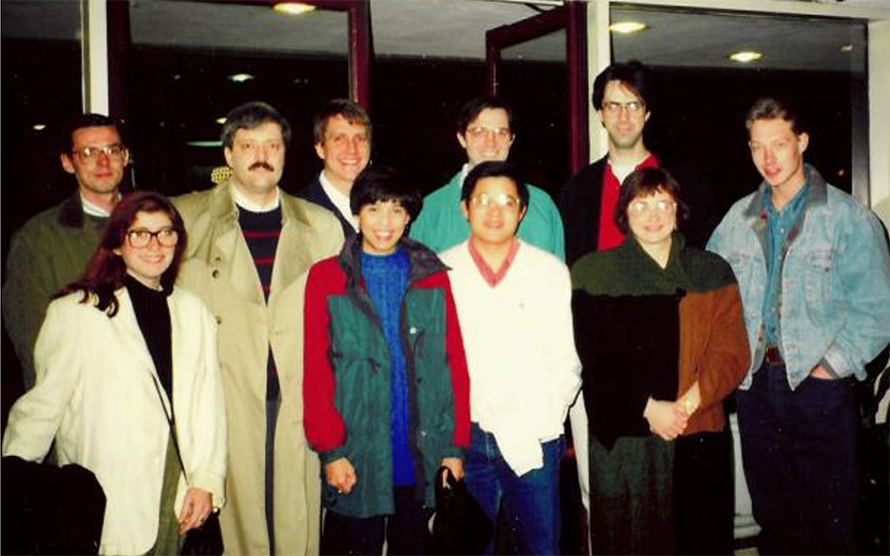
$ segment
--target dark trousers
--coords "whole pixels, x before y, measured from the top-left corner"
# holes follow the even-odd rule
[[[734,504],[734,466],[731,431],[728,426],[722,432],[705,432],[676,438],[674,455],[674,496],[677,533],[677,554],[733,554]]]
[[[758,543],[759,554],[849,554],[855,552],[855,514],[858,495],[858,477],[856,457],[857,415],[851,379],[827,380],[809,377],[792,391],[788,384],[784,367],[764,365],[755,374],[751,389],[737,392],[739,426],[744,468],[753,506],[754,517],[762,529]]]
[[[425,553],[425,542],[427,535],[427,523],[433,511],[423,508],[422,501],[415,498],[415,486],[394,487],[395,514],[388,516],[378,516],[367,518],[353,518],[341,515],[329,510],[325,513],[320,549],[321,555],[382,555],[384,539],[386,539],[388,555],[421,555]]]
[[[589,440],[590,468],[590,509],[591,553],[596,555],[639,554],[667,555],[676,553],[676,525],[674,511],[673,473],[675,444],[654,435],[643,437],[619,437],[609,450],[594,435],[594,426],[591,426]]]

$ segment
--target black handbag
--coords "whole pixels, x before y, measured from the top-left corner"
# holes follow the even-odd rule
[[[223,552],[224,548],[218,514],[217,512],[212,512],[210,515],[200,527],[191,529],[187,532],[185,541],[180,550],[180,555],[209,556],[220,556]]]
[[[432,519],[432,525],[427,547],[430,554],[439,555],[470,555],[481,554],[492,537],[493,527],[487,515],[468,491],[464,480],[456,480],[448,468],[443,466],[437,472],[435,485],[436,495],[436,509]],[[447,477],[448,488],[443,486],[443,474]]]
[[[2,554],[97,554],[100,546],[106,502],[104,491],[93,473],[80,465],[70,464],[60,467],[51,464],[30,462],[15,456],[3,456],[2,461],[2,495],[3,537]]]
[[[219,520],[218,512],[214,509],[200,527],[193,528],[188,531],[184,542],[180,550],[180,556],[221,556],[224,551],[224,547]],[[167,413],[167,409],[156,378],[152,375],[159,398],[169,425],[171,437],[182,472],[187,484],[189,484],[188,478],[181,455],[175,430],[174,417]]]

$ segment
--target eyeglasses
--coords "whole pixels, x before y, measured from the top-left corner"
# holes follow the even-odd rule
[[[105,155],[107,157],[115,159],[120,159],[126,151],[126,147],[120,144],[115,144],[113,145],[98,147],[88,146],[72,150],[72,153],[82,160],[88,160],[93,161],[98,160],[100,153]]]
[[[616,115],[623,109],[627,110],[628,113],[636,115],[642,113],[645,108],[645,104],[640,101],[633,101],[622,103],[611,101],[603,102],[603,110],[610,115]]]
[[[173,227],[166,227],[153,232],[146,229],[135,229],[127,231],[127,239],[132,248],[143,248],[149,245],[152,239],[155,238],[158,244],[164,247],[174,247],[178,242],[178,233]]]
[[[473,207],[487,209],[493,206],[497,206],[502,209],[507,209],[514,210],[519,208],[522,204],[520,199],[505,193],[490,194],[486,193],[481,193],[470,198]]]
[[[474,139],[479,139],[485,137],[489,134],[493,134],[498,141],[505,141],[511,139],[513,135],[511,129],[502,127],[496,128],[485,126],[475,126],[467,128],[466,133],[469,136]]]
[[[660,214],[669,214],[676,210],[677,205],[676,202],[667,200],[658,200],[653,203],[649,203],[645,201],[639,200],[631,202],[628,206],[628,211],[635,214],[640,215],[647,213],[653,210]]]

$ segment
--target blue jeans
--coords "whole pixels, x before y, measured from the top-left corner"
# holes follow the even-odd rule
[[[486,513],[492,523],[496,525],[499,506],[502,500],[510,527],[514,554],[554,555],[559,553],[560,511],[559,488],[559,465],[565,450],[565,440],[563,436],[542,444],[544,466],[517,477],[503,458],[493,435],[483,430],[474,422],[471,427],[471,442],[465,464],[466,484],[469,491]],[[483,554],[494,554],[494,534]]]

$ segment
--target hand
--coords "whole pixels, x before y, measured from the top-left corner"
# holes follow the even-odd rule
[[[818,379],[825,380],[834,380],[835,376],[833,375],[826,369],[821,365],[817,365],[809,374],[813,377]]]
[[[687,415],[691,417],[700,406],[701,404],[701,399],[699,386],[699,382],[696,380],[693,384],[682,397],[677,400],[678,405],[682,408]]]
[[[337,489],[338,494],[349,494],[357,481],[355,470],[347,458],[343,457],[325,465],[326,480],[329,485]]]
[[[204,523],[213,510],[211,493],[203,489],[195,487],[188,487],[179,517],[179,532],[181,536],[191,529],[199,527]]]
[[[667,441],[672,441],[685,430],[688,420],[688,416],[677,402],[659,401],[655,400],[650,397],[645,408],[643,415],[649,423],[651,431]]]
[[[464,471],[463,460],[459,458],[444,458],[441,465],[449,469],[456,480],[461,480],[464,476]],[[447,474],[443,474],[443,487],[448,488],[447,478]]]

